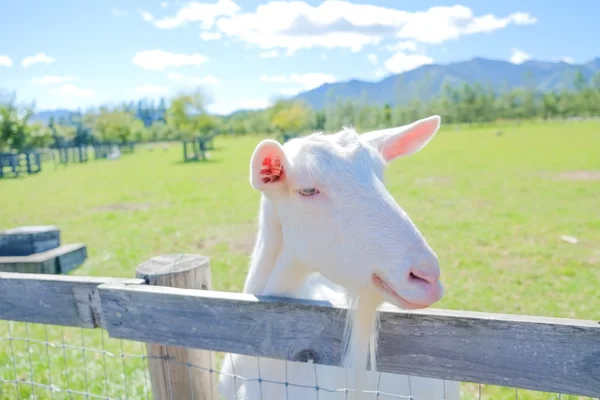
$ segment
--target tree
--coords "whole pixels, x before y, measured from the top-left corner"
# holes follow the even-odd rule
[[[45,148],[54,142],[52,132],[49,127],[46,126],[39,122],[37,122],[29,125],[28,133],[27,148]]]
[[[175,137],[174,132],[165,122],[161,121],[155,121],[151,126],[148,133],[148,139],[153,141],[166,140],[172,139]]]
[[[149,138],[150,132],[149,128],[147,128],[145,124],[142,120],[138,119],[133,119],[130,126],[130,138],[138,142],[145,142]]]
[[[67,142],[72,141],[75,137],[77,132],[75,127],[68,125],[64,125],[54,124],[49,128],[56,141],[63,142]]]
[[[29,121],[33,114],[33,106],[26,106],[18,107],[16,100],[16,92],[11,94],[5,94],[0,103],[0,151],[8,151],[12,149],[19,151],[24,151],[28,145],[29,125]]]
[[[270,109],[270,123],[275,129],[281,133],[289,132],[294,133],[299,133],[309,125],[311,117],[311,110],[305,103],[300,101],[278,100]]]
[[[176,96],[169,105],[163,98],[156,107],[152,101],[124,102],[116,107],[100,106],[82,113],[75,113],[66,118],[50,119],[47,130],[32,122],[33,105],[18,105],[15,93],[0,93],[0,151],[20,150],[48,145],[48,131],[60,143],[84,144],[89,142],[90,134],[104,141],[157,140],[194,137],[214,133],[238,135],[250,133],[269,134],[274,132],[299,134],[305,131],[318,131],[335,132],[346,126],[355,126],[359,132],[406,124],[432,114],[440,114],[446,123],[485,123],[500,120],[541,118],[545,119],[600,115],[600,73],[588,78],[580,71],[573,76],[572,84],[566,84],[559,90],[540,91],[532,75],[524,76],[524,86],[512,89],[506,84],[501,88],[481,83],[472,85],[456,80],[444,81],[441,94],[427,101],[415,94],[420,90],[431,93],[431,82],[423,87],[412,87],[408,81],[403,87],[409,95],[398,94],[399,104],[375,104],[363,93],[359,99],[336,97],[332,90],[328,91],[324,108],[314,111],[308,104],[295,100],[278,100],[266,110],[240,111],[227,116],[212,116],[207,110],[209,99],[201,88]],[[164,123],[160,115],[165,115]]]
[[[199,88],[192,92],[179,95],[172,100],[166,116],[167,124],[176,131],[179,136],[183,138],[192,138],[201,135],[205,135],[210,133],[216,124],[212,116],[206,110],[209,100],[206,94]]]
[[[133,112],[114,110],[110,110],[106,107],[101,107],[98,113],[89,113],[84,118],[86,125],[90,127],[93,131],[94,135],[104,142],[119,142],[124,143],[134,139],[135,135],[144,137],[145,133],[141,133],[144,128],[142,122],[134,116]]]
[[[387,102],[384,106],[384,121],[386,126],[391,126],[391,124],[392,112],[391,107]]]

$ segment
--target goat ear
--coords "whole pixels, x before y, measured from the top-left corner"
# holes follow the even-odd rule
[[[263,192],[267,191],[271,188],[281,187],[285,181],[287,165],[287,160],[282,146],[276,140],[266,139],[259,143],[255,149],[251,158],[250,173],[250,183],[255,189]]]
[[[440,127],[441,119],[437,114],[417,121],[404,126],[387,129],[368,132],[360,136],[362,140],[380,152],[384,159],[388,162],[400,157],[411,155],[421,150],[433,137]]]

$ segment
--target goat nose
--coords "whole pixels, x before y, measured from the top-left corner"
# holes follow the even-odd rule
[[[409,274],[409,278],[414,281],[419,281],[430,284],[435,284],[439,279],[439,273],[431,270],[426,269],[422,269],[412,268]]]
[[[414,264],[410,271],[409,278],[415,280],[419,280],[430,284],[434,284],[438,282],[440,278],[440,269],[438,260],[436,255],[431,256],[423,257]]]

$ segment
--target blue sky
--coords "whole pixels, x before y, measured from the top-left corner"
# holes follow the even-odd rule
[[[86,107],[148,97],[172,96],[201,84],[212,94],[211,111],[224,113],[240,108],[264,107],[276,96],[289,95],[318,86],[323,83],[354,78],[373,81],[427,63],[444,63],[469,59],[476,56],[522,62],[528,58],[583,63],[599,55],[594,38],[600,37],[600,26],[595,19],[600,13],[600,0],[580,0],[573,3],[561,1],[389,0],[304,0],[300,1],[206,0],[195,2],[148,0],[13,0],[4,5],[0,20],[0,90],[16,90],[19,101],[36,101],[37,109]]]

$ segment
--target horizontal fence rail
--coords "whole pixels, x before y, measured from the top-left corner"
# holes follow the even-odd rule
[[[343,305],[319,301],[269,297],[205,290],[182,289],[146,285],[147,279],[126,279],[6,273],[0,273],[0,319],[7,320],[87,328],[104,328],[110,337],[180,347],[201,349],[296,361],[307,361],[308,355],[318,364],[339,366],[341,362],[341,347],[345,319],[339,315],[347,311]],[[596,321],[561,319],[431,309],[418,311],[401,311],[389,305],[381,307],[377,371],[387,372],[585,396],[600,397],[600,324]]]
[[[99,286],[106,283],[113,282],[123,285],[141,285],[146,282],[142,279],[127,279],[96,277],[67,276],[55,275],[10,273],[0,272],[0,319],[24,322],[87,328],[104,327],[98,291]]]

